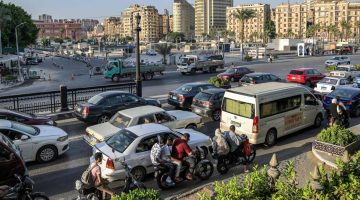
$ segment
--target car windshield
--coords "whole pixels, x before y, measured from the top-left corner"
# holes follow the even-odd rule
[[[337,57],[334,57],[330,60],[339,60],[341,58]]]
[[[27,133],[31,135],[37,135],[39,133],[39,129],[35,127],[23,124],[16,122],[11,122],[12,124],[12,128],[20,131],[23,132]]]
[[[132,119],[120,113],[116,113],[111,119],[110,122],[112,125],[120,128],[125,128],[129,126],[131,120]]]
[[[338,89],[334,90],[332,93],[331,91],[331,96],[335,96],[333,97],[339,96],[341,98],[351,98],[354,94],[355,92],[351,90]]]
[[[127,148],[137,137],[135,134],[125,129],[123,129],[111,137],[106,141],[107,146],[108,145],[112,148],[121,153],[123,153]]]
[[[186,92],[190,92],[192,90],[192,86],[186,85],[184,85],[176,89],[176,91]]]
[[[196,99],[203,101],[207,101],[211,98],[212,94],[207,93],[203,92],[201,92],[195,96],[195,100]]]
[[[235,69],[234,68],[230,68],[226,70],[225,73],[235,73]]]
[[[88,100],[88,103],[96,105],[97,104],[101,101],[104,97],[103,97],[100,95],[96,95],[94,96]]]
[[[297,75],[302,75],[305,73],[303,71],[293,70],[291,70],[290,74]]]
[[[344,67],[336,67],[336,71],[348,71],[348,68]]]
[[[324,83],[334,85],[336,85],[338,81],[337,79],[335,79],[325,78],[321,80],[320,83]]]

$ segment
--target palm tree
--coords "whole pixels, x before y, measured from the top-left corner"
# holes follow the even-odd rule
[[[319,24],[313,24],[315,25],[310,25],[307,30],[307,37],[314,37],[316,36],[316,32],[321,28]]]
[[[1,7],[0,10],[0,55],[2,55],[2,38],[1,36],[2,32],[1,32],[3,27],[7,21],[9,21],[11,18],[9,14],[9,11],[5,8]]]
[[[287,34],[285,35],[289,38],[292,38],[295,34],[293,32],[291,28],[287,30]]]
[[[355,34],[357,34],[358,42],[360,42],[360,21],[356,21],[354,25],[357,29],[357,33]]]
[[[169,45],[166,43],[162,44],[160,44],[156,46],[156,51],[163,56],[163,64],[164,64],[168,63],[166,61],[166,56],[171,53],[171,49],[174,47],[171,45]]]
[[[237,9],[235,13],[233,13],[233,16],[240,21],[241,28],[240,31],[240,39],[241,43],[243,43],[245,38],[244,29],[244,25],[245,21],[253,18],[256,17],[256,11],[251,9]]]
[[[335,38],[335,34],[337,29],[336,25],[332,24],[330,25],[324,27],[324,28],[327,33],[328,40],[331,41],[332,37],[331,36],[332,32]]]
[[[351,25],[349,21],[342,20],[340,24],[342,28],[342,30],[344,33],[345,37],[345,41],[347,40],[350,33]]]
[[[64,35],[65,29],[63,28],[60,29],[61,37],[62,39],[63,37],[63,33]]]

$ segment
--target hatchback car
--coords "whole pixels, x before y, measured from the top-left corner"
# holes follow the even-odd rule
[[[185,84],[174,90],[170,92],[169,91],[168,100],[168,104],[169,104],[176,107],[187,109],[189,109],[191,106],[194,96],[200,92],[207,89],[216,88],[215,86],[207,83],[201,83],[198,82],[194,83],[189,83]]]
[[[337,66],[343,64],[350,64],[350,58],[347,56],[335,56],[330,59],[325,61],[325,66]]]
[[[50,117],[37,115],[33,114],[29,114],[21,112],[5,109],[0,109],[0,119],[4,119],[18,122],[29,125],[56,125],[56,123]]]
[[[125,171],[121,164],[124,159],[132,168],[132,172],[137,180],[143,180],[146,175],[154,172],[154,168],[151,162],[150,155],[150,151],[153,145],[158,141],[158,136],[175,139],[181,137],[182,134],[187,133],[191,134],[189,144],[190,148],[194,149],[198,147],[208,152],[208,149],[211,145],[211,141],[210,137],[200,132],[190,129],[175,129],[173,130],[163,125],[157,124],[143,124],[123,129],[105,141],[94,146],[93,153],[102,152],[103,156],[102,164],[100,165],[103,178],[110,182],[114,182],[125,178]],[[94,160],[91,156],[90,163]]]
[[[326,76],[317,70],[312,68],[298,68],[300,69],[295,69],[291,70],[289,74],[287,76],[287,81],[297,83],[304,84],[310,87],[314,85]]]
[[[243,86],[255,84],[271,82],[283,82],[283,80],[276,76],[270,73],[257,72],[255,73],[250,73],[245,75],[241,78],[239,82],[239,86]]]
[[[92,123],[103,123],[108,121],[117,111],[134,107],[146,105],[152,105],[160,107],[162,106],[158,100],[150,99],[145,99],[129,93],[121,91],[107,91],[94,96],[84,103],[78,104],[75,108],[73,115],[78,119],[85,122]]]
[[[221,106],[225,90],[220,88],[215,88],[217,89],[211,89],[205,90],[199,93],[194,97],[193,102],[191,107],[193,112],[202,116],[210,117],[215,121],[219,121],[220,119],[221,110]]]
[[[224,79],[222,80],[227,80],[232,82],[239,81],[244,75],[255,72],[251,70],[246,67],[232,67],[234,68],[229,68],[224,72],[217,75],[217,77]]]
[[[354,116],[359,117],[360,115],[360,90],[359,88],[347,87],[340,87],[342,88],[337,88],[326,96],[324,96],[323,103],[325,109],[328,110],[331,103],[332,99],[338,96],[340,101],[344,104],[347,110]]]
[[[38,125],[34,126],[22,124],[17,122],[6,120],[0,120],[0,132],[2,133],[12,140],[21,150],[23,158],[25,162],[34,161],[36,160],[40,162],[48,162],[54,160],[58,156],[64,154],[69,148],[69,142],[67,133],[61,129],[56,127],[44,125]]]
[[[186,111],[177,110],[167,111],[161,108],[153,106],[143,106],[119,111],[107,122],[88,127],[86,130],[86,134],[84,138],[87,143],[92,146],[107,139],[122,129],[125,128],[141,124],[154,123],[162,124],[170,128],[187,128],[196,129],[202,127],[202,118],[196,114]]]
[[[23,160],[22,161],[21,153],[20,149],[7,137],[1,133],[0,134],[0,164],[1,168],[0,173],[0,186],[4,185],[13,186],[18,183],[17,180],[14,175],[17,174],[21,176],[26,175],[27,173],[27,169]]]

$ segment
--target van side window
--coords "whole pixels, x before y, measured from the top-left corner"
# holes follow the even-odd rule
[[[309,94],[304,94],[305,104],[306,105],[318,105],[317,100],[315,99],[313,95]]]
[[[281,99],[273,101],[260,104],[260,117],[263,118],[264,118],[278,114],[292,110],[300,107],[301,103],[301,95],[296,95],[298,96],[294,96]]]
[[[254,104],[243,102],[231,99],[225,98],[224,100],[223,107],[223,111],[239,116],[245,117],[251,119],[254,117]]]

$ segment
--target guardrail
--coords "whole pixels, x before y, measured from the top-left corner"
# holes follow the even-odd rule
[[[131,93],[135,92],[135,82],[129,82],[127,83],[123,83],[111,85],[96,86],[94,87],[81,88],[69,89],[65,86],[60,86],[60,91],[55,91],[36,93],[15,95],[9,96],[0,97],[0,108],[4,108],[29,113],[52,112],[62,111],[66,111],[70,109],[74,109],[75,105],[78,103],[84,102],[93,96],[101,92],[112,90],[118,90],[127,91]]]

